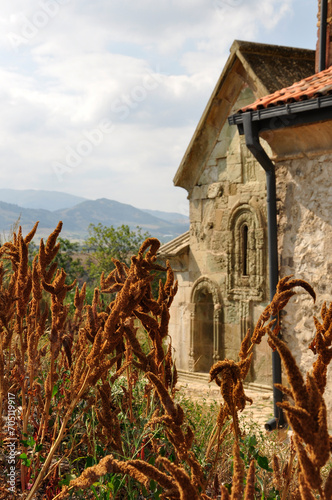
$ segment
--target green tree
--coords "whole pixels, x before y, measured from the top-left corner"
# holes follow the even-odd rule
[[[105,226],[100,223],[98,225],[90,224],[88,228],[89,235],[85,242],[86,251],[88,252],[90,257],[88,262],[89,268],[89,275],[92,281],[99,282],[100,276],[104,270],[105,276],[114,269],[114,265],[111,259],[117,259],[125,263],[129,266],[131,257],[136,254],[142,243],[150,236],[147,232],[143,233],[141,228],[137,226],[136,231],[131,230],[128,225],[122,225],[116,228],[113,226]]]
[[[86,278],[86,273],[80,259],[78,256],[80,252],[80,245],[76,242],[72,242],[68,239],[64,238],[58,238],[60,245],[59,251],[54,260],[58,265],[58,269],[63,268],[67,275],[66,280],[68,284],[73,282],[75,278],[80,282]]]
[[[79,243],[70,241],[69,239],[63,238],[58,238],[58,242],[60,243],[60,248],[54,260],[58,265],[60,271],[62,267],[67,274],[66,281],[67,285],[71,283],[76,279],[80,282],[84,281],[87,277],[87,273],[84,268],[81,261],[82,253]],[[39,243],[38,245],[32,240],[29,245],[29,261],[31,265],[35,255],[39,253]]]

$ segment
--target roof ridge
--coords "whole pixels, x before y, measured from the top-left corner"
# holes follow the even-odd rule
[[[239,40],[235,39],[231,47],[230,51],[235,50],[237,47],[241,52],[248,53],[252,53],[263,54],[261,53],[269,54],[273,53],[278,52],[279,57],[287,57],[287,54],[291,53],[294,54],[301,55],[305,58],[311,58],[315,50],[311,49],[273,44],[267,44],[259,42],[255,42]],[[282,56],[283,51],[286,55]]]

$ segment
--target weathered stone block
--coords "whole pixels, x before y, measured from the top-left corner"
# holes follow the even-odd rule
[[[250,200],[251,196],[252,193],[249,191],[240,192],[240,203],[244,204],[248,204]]]
[[[188,283],[189,277],[189,272],[176,272],[176,268],[175,270],[175,278],[178,282],[179,286],[182,288]],[[173,270],[174,272],[174,269]]]
[[[201,176],[200,175],[199,183],[203,185],[209,185],[210,183],[217,182],[218,180],[218,172],[219,170],[216,162],[215,161],[212,165],[208,165],[204,170]]]
[[[226,256],[224,255],[218,255],[210,253],[209,252],[206,258],[207,269],[208,268],[210,273],[215,273],[226,272]]]
[[[229,302],[227,306],[227,323],[232,324],[236,323],[235,324],[239,325],[239,302],[235,302],[231,301],[233,302]]]
[[[222,226],[222,222],[224,217],[224,210],[220,209],[216,209],[215,212],[215,230],[220,231]]]
[[[239,203],[240,203],[240,199],[241,197],[240,193],[238,194],[229,196],[228,199],[228,207],[231,209],[236,205]]]
[[[229,231],[214,231],[211,244],[211,249],[213,252],[226,255],[228,251],[230,240],[230,236]]]
[[[218,180],[222,181],[227,179],[227,161],[226,157],[224,158],[218,158],[217,161],[217,168]]]
[[[203,216],[202,220],[205,226],[206,226],[211,229],[211,225],[210,223],[215,221],[215,203],[213,199],[205,199],[203,200],[202,201],[202,214]]]
[[[192,199],[190,203],[190,222],[192,223],[197,222],[201,222],[202,218],[202,204],[200,199]]]
[[[239,324],[232,324],[226,323],[224,330],[224,344],[225,348],[232,352],[232,359],[236,360],[238,357],[238,353],[240,348],[241,342],[241,337],[240,328]]]
[[[242,171],[241,164],[238,163],[238,158],[234,156],[234,160],[233,158],[228,158],[227,161],[227,167],[228,179],[229,179],[231,183],[241,183],[242,181]]]
[[[218,182],[219,183],[213,183],[208,186],[207,195],[207,197],[211,199],[222,196],[223,192],[223,188],[222,183]]]
[[[255,351],[253,363],[253,372],[255,383],[260,384],[267,386],[272,386],[272,352],[267,343],[266,338],[263,338],[261,343],[255,346]]]
[[[215,208],[223,211],[226,213],[228,210],[228,197],[227,195],[226,197],[224,193],[223,196],[220,198],[215,198]]]
[[[203,186],[195,186],[192,191],[190,199],[192,200],[190,201],[199,200],[201,199],[202,187]]]

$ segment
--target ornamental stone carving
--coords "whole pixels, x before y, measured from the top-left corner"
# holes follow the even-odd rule
[[[234,207],[230,215],[228,224],[229,236],[227,255],[227,263],[228,267],[227,278],[227,292],[228,298],[233,300],[242,299],[260,301],[264,299],[265,277],[265,261],[264,250],[265,246],[264,225],[263,217],[258,206],[254,206],[244,203]]]

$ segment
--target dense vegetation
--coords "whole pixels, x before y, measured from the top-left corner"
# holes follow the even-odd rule
[[[177,372],[173,362],[171,340],[168,335],[169,309],[178,288],[169,264],[163,267],[156,262],[159,241],[148,237],[129,261],[125,251],[121,256],[125,263],[113,258],[110,262],[113,268],[101,274],[100,283],[94,290],[91,304],[86,302],[86,283],[78,287],[57,264],[67,267],[59,254],[60,244],[56,242],[62,228],[60,223],[45,243],[41,240],[38,251],[29,264],[29,249],[37,226],[24,238],[20,230],[0,248],[0,405],[3,422],[1,433],[2,458],[4,462],[1,479],[2,498],[51,499],[64,498],[206,500],[215,499],[329,499],[332,495],[332,473],[329,469],[330,447],[324,398],[327,368],[332,356],[332,307],[322,306],[322,322],[316,321],[316,335],[310,346],[317,356],[310,374],[304,379],[287,345],[274,334],[279,328],[270,318],[277,317],[293,295],[295,287],[301,286],[315,298],[315,293],[308,283],[286,277],[279,282],[276,295],[261,315],[252,334],[248,332],[242,343],[238,361],[224,359],[211,367],[210,377],[220,388],[221,400],[211,405],[193,403],[177,392]],[[277,430],[272,439],[239,418],[242,410],[251,402],[245,393],[243,383],[250,368],[254,349],[264,335],[268,335],[271,348],[279,350],[290,386],[279,386],[289,400],[281,404],[294,431],[289,445],[277,443]],[[158,297],[153,295],[152,284],[159,272],[165,275],[165,282],[159,281]]]
[[[59,269],[63,269],[66,274],[66,284],[72,283],[75,279],[81,287],[86,282],[86,298],[91,305],[94,288],[99,285],[100,277],[103,272],[107,275],[115,268],[114,259],[124,263],[129,267],[131,256],[138,252],[141,245],[150,235],[139,227],[134,231],[127,225],[122,225],[118,227],[90,224],[88,230],[88,237],[81,243],[64,238],[58,237],[59,249],[53,261],[57,263]],[[33,259],[39,252],[39,246],[32,240],[29,249],[29,259],[31,265]],[[73,295],[68,297],[72,299]]]

